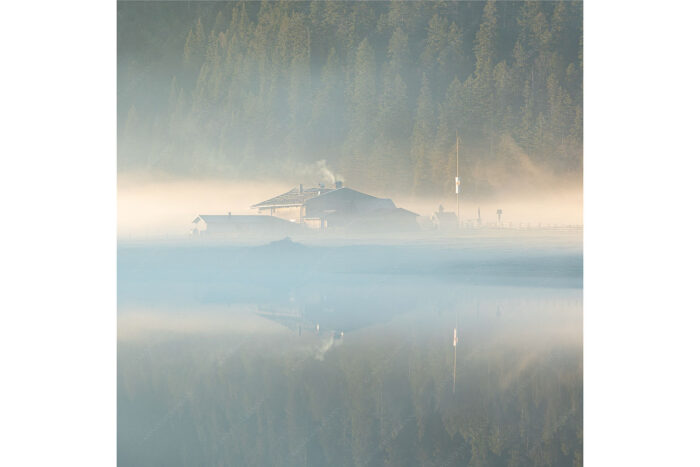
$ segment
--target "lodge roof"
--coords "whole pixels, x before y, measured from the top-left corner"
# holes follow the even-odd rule
[[[330,188],[314,187],[308,188],[296,187],[287,192],[277,196],[253,205],[252,208],[260,208],[262,209],[276,207],[291,207],[304,205],[307,200],[326,193],[337,190]]]
[[[397,206],[396,211],[399,214],[406,215],[410,215],[414,217],[419,217],[419,214],[416,213],[405,209],[403,208],[398,208]]]
[[[360,212],[353,216],[361,219],[374,218],[394,219],[402,216],[406,218],[414,217],[414,218],[420,215],[402,208],[394,207],[378,207],[380,208]],[[328,218],[338,215],[337,213],[329,213]]]
[[[320,195],[312,199],[308,200],[307,207],[310,211],[324,211],[328,213],[340,208],[355,213],[373,211],[380,209],[394,209],[396,207],[392,200],[387,198],[380,198],[345,187],[343,187]]]

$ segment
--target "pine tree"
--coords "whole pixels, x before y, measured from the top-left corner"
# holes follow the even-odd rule
[[[290,18],[288,33],[284,40],[288,43],[290,59],[289,84],[288,99],[290,134],[288,138],[288,146],[295,152],[301,155],[305,154],[305,137],[304,130],[310,114],[308,103],[310,99],[310,36],[304,18],[301,14],[294,12]]]
[[[534,99],[531,92],[532,87],[530,81],[525,81],[523,88],[523,105],[520,112],[521,114],[521,119],[518,131],[518,140],[528,153],[533,153],[537,146],[537,141],[535,127],[535,108]]]
[[[380,100],[377,118],[377,138],[375,143],[373,163],[370,168],[372,174],[376,174],[378,186],[386,189],[390,178],[381,175],[393,172],[392,184],[408,185],[409,170],[405,170],[406,164],[400,160],[401,156],[407,153],[410,148],[408,137],[408,131],[410,127],[410,116],[407,95],[407,87],[399,73],[385,73],[384,90]]]
[[[464,57],[463,34],[462,30],[452,21],[448,31],[446,41],[443,48],[438,56],[438,62],[440,66],[440,73],[445,83],[450,82],[456,78],[460,78],[466,70],[466,61]]]
[[[198,73],[204,59],[204,54],[206,47],[206,37],[201,19],[199,17],[196,23],[194,29],[190,29],[184,45],[183,60],[186,69],[190,79]]]
[[[511,134],[515,128],[516,124],[512,110],[512,104],[515,100],[514,92],[515,87],[511,69],[504,60],[495,65],[493,72],[494,96],[494,119],[497,130],[500,134]]]
[[[408,97],[408,88],[402,76],[407,66],[408,60],[408,36],[398,27],[390,39],[387,54],[388,62],[383,75],[383,89],[379,104],[377,125],[380,135],[385,142],[391,142],[395,144],[406,140],[408,136],[408,131],[410,127]]]
[[[394,31],[389,42],[387,52],[387,57],[389,61],[388,66],[390,73],[397,73],[402,74],[405,72],[410,60],[408,41],[408,35],[398,26]]]
[[[495,110],[493,80],[493,72],[497,39],[497,8],[495,2],[491,0],[485,5],[480,26],[476,36],[474,51],[476,62],[476,67],[471,91],[472,101],[480,117],[480,122],[479,126],[486,141],[490,156],[493,152],[495,133]]]
[[[425,40],[425,46],[420,57],[421,68],[426,77],[432,81],[435,79],[441,66],[439,59],[441,52],[445,49],[448,39],[448,20],[435,13],[428,23],[427,30],[427,36]]]
[[[343,134],[345,106],[343,93],[344,85],[344,74],[334,47],[331,48],[321,75],[321,85],[313,100],[311,120],[312,139],[317,142],[320,158],[327,157],[330,148],[335,144],[339,143]]]
[[[366,37],[358,46],[355,58],[354,69],[354,77],[352,89],[351,102],[350,133],[349,138],[352,145],[353,153],[361,157],[367,152],[374,138],[374,132],[376,120],[376,69],[374,51]]]
[[[415,169],[414,174],[414,194],[420,194],[429,193],[434,191],[432,184],[432,165],[430,159],[431,149],[435,134],[434,111],[432,96],[430,85],[428,78],[424,74],[418,100],[416,113],[411,138],[411,154]]]

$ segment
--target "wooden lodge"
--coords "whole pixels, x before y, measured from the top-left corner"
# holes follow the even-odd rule
[[[303,224],[309,228],[324,230],[329,229],[356,233],[410,231],[418,229],[417,214],[397,207],[391,199],[375,197],[343,186],[342,182],[336,182],[335,188],[329,189],[321,185],[311,188],[300,186],[280,195],[252,206],[260,212]]]

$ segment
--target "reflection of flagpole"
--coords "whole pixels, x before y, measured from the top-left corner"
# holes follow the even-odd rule
[[[455,393],[456,379],[456,346],[458,341],[457,334],[457,330],[455,326],[454,331],[453,342],[454,352],[454,356],[453,377],[453,394]]]

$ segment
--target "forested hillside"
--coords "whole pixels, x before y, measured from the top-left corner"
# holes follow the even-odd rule
[[[319,159],[355,187],[420,194],[444,194],[454,189],[456,134],[460,135],[460,169],[466,194],[485,194],[516,178],[541,170],[556,176],[579,178],[582,170],[583,83],[581,2],[122,2],[118,4],[118,160],[120,171],[142,170],[186,175],[258,178],[306,177]]]

